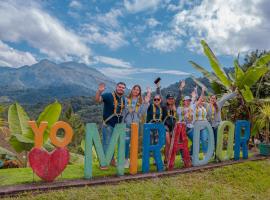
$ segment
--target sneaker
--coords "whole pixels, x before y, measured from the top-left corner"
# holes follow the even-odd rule
[[[124,167],[127,169],[127,167],[128,169],[130,164],[129,159],[125,159]]]

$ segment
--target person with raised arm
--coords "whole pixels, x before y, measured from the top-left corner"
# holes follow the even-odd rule
[[[179,121],[186,124],[186,132],[188,137],[192,142],[193,140],[193,132],[194,128],[193,119],[193,115],[196,104],[197,92],[197,88],[196,86],[191,94],[192,97],[188,96],[185,96],[183,100],[183,106],[179,106],[177,109],[177,113]],[[184,82],[182,87],[179,87],[179,89],[181,92],[185,85],[185,82]],[[191,150],[190,152],[192,152]]]
[[[204,102],[204,95],[205,89],[203,86],[201,95],[199,98],[197,102],[195,102],[195,104],[193,112],[193,124],[197,121],[207,121],[207,111]],[[202,151],[205,155],[207,153],[208,145],[208,132],[206,128],[200,130],[200,142],[202,146]],[[193,138],[193,134],[189,136],[192,138]],[[192,147],[191,145],[191,153],[192,151],[193,145]]]
[[[103,113],[102,135],[102,142],[104,151],[107,152],[108,146],[110,142],[114,127],[117,125],[115,124],[121,123],[123,118],[122,114],[125,108],[126,104],[124,94],[126,86],[126,84],[122,82],[118,82],[115,89],[113,92],[103,93],[105,89],[105,84],[103,83],[99,84],[98,90],[97,90],[95,98],[96,102],[100,103],[104,102]],[[111,162],[111,165],[116,166],[115,162],[114,157]]]
[[[182,81],[180,84],[180,89],[176,99],[174,94],[170,92],[168,92],[166,96],[166,100],[162,102],[162,109],[163,113],[162,120],[164,124],[166,131],[166,136],[165,155],[164,164],[167,164],[169,153],[169,151],[171,143],[171,139],[176,121],[177,117],[176,105],[179,105],[181,97],[181,92],[183,88],[185,83]],[[161,97],[160,83],[159,85],[159,81],[156,85],[156,93],[160,95]]]
[[[207,114],[207,118],[211,125],[213,129],[214,135],[215,144],[215,148],[216,148],[217,138],[217,133],[218,127],[221,121],[222,121],[221,116],[221,112],[222,108],[226,101],[233,98],[237,96],[237,91],[236,93],[235,88],[232,88],[233,93],[224,94],[220,100],[217,100],[217,99],[216,95],[211,95],[209,104],[206,103],[205,108],[206,106]]]
[[[125,163],[125,168],[129,168],[129,151],[130,147],[131,127],[131,123],[135,123],[139,124],[143,116],[146,112],[149,106],[149,102],[151,97],[151,92],[150,88],[147,88],[147,94],[144,99],[143,99],[140,85],[134,85],[130,93],[126,98],[127,105],[124,110],[123,113],[123,122],[126,123],[127,128],[126,135],[125,157],[126,158]]]

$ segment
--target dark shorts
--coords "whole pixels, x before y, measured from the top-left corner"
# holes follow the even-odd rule
[[[173,131],[174,128],[171,126],[165,125],[166,132],[169,132],[170,135],[172,135]]]

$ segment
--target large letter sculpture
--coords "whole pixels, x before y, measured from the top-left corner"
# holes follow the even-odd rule
[[[131,126],[131,133],[130,150],[130,174],[136,174],[138,169],[138,139],[139,141],[138,134],[138,124],[136,123],[132,123]]]
[[[164,168],[161,155],[161,149],[165,144],[165,137],[166,131],[164,125],[159,123],[157,124],[151,123],[147,123],[149,124],[144,124],[143,146],[142,157],[142,172],[145,173],[149,172],[150,153],[151,151],[154,155],[154,158],[156,163],[157,169],[158,171],[162,171],[165,169]],[[150,139],[151,131],[157,131],[158,135],[158,144],[154,145],[151,145],[150,143]]]
[[[231,159],[233,156],[234,135],[235,127],[233,123],[228,121],[222,121],[218,128],[217,139],[216,156],[220,161],[223,161]],[[228,143],[227,148],[226,155],[223,155],[223,140],[224,130],[227,126],[228,128]]]
[[[243,158],[246,159],[248,158],[248,143],[250,135],[250,122],[245,120],[238,120],[237,122],[236,120],[235,131],[235,141],[234,158],[235,160],[239,160],[240,158],[240,148],[242,147],[243,154]],[[242,132],[243,128],[244,130],[244,136],[241,136]]]
[[[50,131],[50,137],[51,143],[58,147],[51,152],[49,152],[45,149],[42,148],[43,144],[43,135],[48,126],[48,122],[41,122],[38,128],[36,121],[29,121],[28,124],[32,129],[34,133],[35,137],[35,145],[28,155],[30,165],[34,172],[42,179],[46,181],[52,181],[58,176],[59,176],[66,167],[69,161],[69,152],[66,147],[71,141],[73,136],[73,132],[72,128],[68,123],[61,121],[56,122],[52,127]],[[64,138],[60,139],[56,137],[58,129],[63,129],[65,133]]]
[[[184,162],[184,166],[186,167],[190,167],[191,166],[191,162],[188,147],[188,139],[186,133],[186,127],[185,123],[177,123],[174,129],[173,135],[172,136],[170,149],[169,154],[168,170],[172,170],[174,166],[175,159],[177,152],[182,151],[182,158]]]
[[[192,166],[199,166],[207,164],[208,162],[211,158],[213,154],[214,150],[214,136],[212,128],[208,121],[196,121],[194,125],[193,144]],[[200,144],[200,130],[207,128],[208,132],[207,136],[208,138],[208,147],[207,152],[203,160],[200,160],[199,158]]]
[[[125,124],[117,124],[114,129],[113,132],[110,143],[109,144],[107,152],[104,152],[101,142],[101,141],[96,124],[92,123],[88,123],[86,127],[85,151],[85,166],[84,170],[85,178],[89,180],[92,176],[92,147],[93,143],[96,150],[100,165],[102,166],[106,166],[110,164],[112,158],[114,153],[114,149],[118,142],[118,150],[117,171],[118,175],[124,175],[124,170],[125,148],[125,134],[126,136],[125,128]]]

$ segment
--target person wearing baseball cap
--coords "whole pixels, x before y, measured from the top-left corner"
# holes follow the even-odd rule
[[[185,82],[181,82],[180,85],[181,90],[179,90],[179,93],[176,99],[175,96],[172,92],[168,92],[166,96],[166,100],[162,102],[163,120],[162,118],[166,131],[166,138],[165,153],[165,157],[164,164],[167,164],[169,153],[170,146],[171,142],[171,138],[173,133],[174,127],[176,123],[177,119],[176,105],[178,105],[180,101],[181,97],[181,93],[184,83]],[[156,92],[157,94],[161,95],[160,86],[158,81]]]
[[[194,129],[193,120],[193,115],[195,107],[195,105],[194,103],[196,99],[196,88],[194,88],[194,90],[191,95],[192,97],[192,98],[189,96],[185,96],[183,99],[183,106],[181,106],[179,105],[177,109],[177,113],[179,121],[179,122],[187,124],[186,125],[186,132],[188,137],[192,142],[193,132],[193,127]],[[192,151],[192,149],[190,152],[191,155]],[[184,85],[185,87],[185,84]]]

